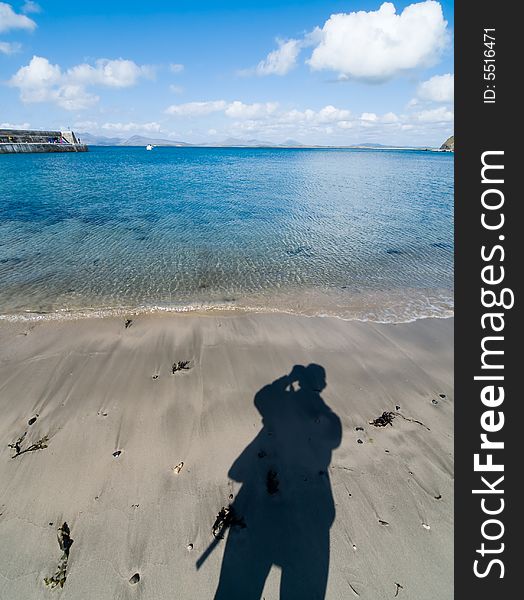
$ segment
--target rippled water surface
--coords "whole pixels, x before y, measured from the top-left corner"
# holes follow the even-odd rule
[[[87,153],[0,155],[0,314],[11,316],[30,313],[79,313],[163,309],[226,309],[273,310],[377,320],[400,321],[429,315],[446,316],[452,313],[453,255],[453,155],[418,151],[168,148],[93,148]]]

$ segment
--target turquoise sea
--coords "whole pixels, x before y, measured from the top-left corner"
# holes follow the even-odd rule
[[[451,316],[453,309],[453,154],[415,151],[336,149],[159,148],[91,147],[88,153],[0,155],[0,317],[5,318],[50,318],[76,315],[161,310],[233,310],[276,311],[381,321],[404,321],[426,316]]]

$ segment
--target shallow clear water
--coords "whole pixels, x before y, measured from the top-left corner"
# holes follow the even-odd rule
[[[125,312],[135,310],[248,309],[336,315],[346,318],[400,321],[431,315],[448,316],[453,308],[453,154],[416,151],[170,148],[93,148],[87,153],[0,155],[0,314],[10,316],[31,313]]]

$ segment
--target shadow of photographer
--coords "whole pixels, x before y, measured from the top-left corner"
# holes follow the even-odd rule
[[[324,368],[315,364],[294,366],[290,374],[282,377],[261,389],[255,396],[254,403],[262,417],[263,428],[236,460],[229,471],[229,477],[243,484],[231,506],[232,514],[237,515],[245,526],[231,526],[229,530],[215,600],[258,600],[261,596],[266,579],[272,566],[281,568],[280,600],[324,600],[329,568],[329,533],[336,514],[328,470],[333,450],[340,445],[342,434],[340,419],[325,403],[320,395],[327,385]]]

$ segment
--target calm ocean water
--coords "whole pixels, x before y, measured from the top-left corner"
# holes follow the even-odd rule
[[[239,309],[337,315],[341,317],[385,321],[403,321],[425,316],[449,316],[453,309],[453,154],[416,151],[162,148],[90,148],[89,153],[0,155],[0,315],[11,317],[26,316],[162,310]]]

